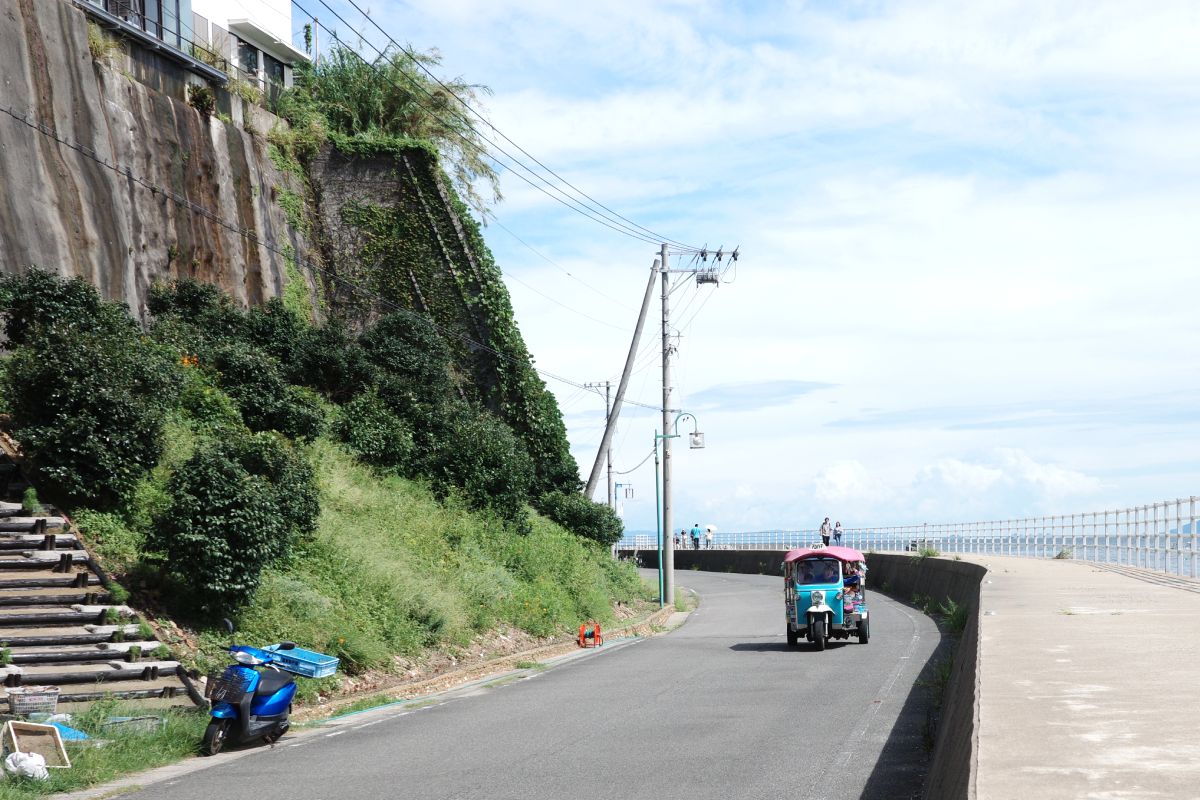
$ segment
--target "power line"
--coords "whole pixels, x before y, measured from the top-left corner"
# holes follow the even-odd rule
[[[469,105],[406,48],[401,46],[365,11],[353,0],[346,0],[352,6],[394,46],[449,94],[455,98],[461,105],[479,119],[500,137],[510,144],[548,173],[570,188],[577,194],[596,207],[608,213],[609,218],[627,223],[649,235],[657,242],[667,242],[685,250],[695,249],[686,244],[663,236],[621,215],[588,195],[531,154],[501,131],[481,114]],[[468,120],[463,121],[478,134],[478,131]],[[330,8],[325,0],[319,0],[326,8]]]
[[[618,233],[647,243],[660,244],[661,238],[641,233],[625,223],[605,218],[549,181],[460,116],[459,120],[478,136],[510,160],[512,164],[507,163],[449,125],[448,130],[467,147],[504,168],[536,190],[568,208]],[[383,80],[400,90],[398,84],[341,39],[335,31],[328,31],[334,40],[346,51],[357,58]],[[382,58],[386,58],[386,52],[372,44],[324,0],[318,0],[322,5]],[[432,99],[435,95],[411,76],[401,73],[408,83]],[[433,117],[446,124],[436,109],[418,99],[417,103]],[[316,17],[296,0],[292,0],[293,5],[309,18],[316,21]],[[699,252],[698,248],[684,247],[687,252]],[[513,165],[528,173],[529,177],[514,169]]]
[[[630,308],[626,303],[610,296],[577,276],[535,248],[493,216],[491,222],[501,228],[521,244],[542,259],[600,296],[626,309]]]
[[[404,307],[361,286],[313,262],[300,259],[295,255],[260,238],[254,231],[240,227],[183,195],[162,187],[136,174],[127,166],[123,166],[99,155],[94,149],[60,136],[55,129],[27,113],[22,114],[8,106],[0,106],[0,111],[34,131],[42,134],[155,194],[160,194],[182,208],[205,218],[225,229],[285,259],[293,260],[299,265],[326,276],[331,282],[342,284],[363,296],[393,310],[408,311]],[[503,360],[527,366],[541,376],[581,389],[586,389],[584,384],[536,367],[527,360],[514,357],[427,318],[429,324],[444,335],[456,338],[475,346]]]
[[[614,470],[614,474],[623,475],[631,473],[635,471],[645,464],[654,453],[653,449],[651,452],[647,454],[643,460],[633,467],[628,470],[622,471]]]

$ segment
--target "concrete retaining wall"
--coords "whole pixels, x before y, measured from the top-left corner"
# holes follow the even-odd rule
[[[954,651],[954,664],[942,700],[942,710],[929,774],[926,782],[925,797],[934,800],[974,797],[974,779],[978,757],[978,702],[979,618],[981,582],[988,569],[977,564],[940,558],[925,558],[896,554],[873,554],[868,557],[868,587],[905,602],[918,595],[943,603],[949,599],[970,609],[966,626]],[[709,550],[681,550],[674,551],[675,570],[699,569],[703,571],[781,575],[783,551]],[[636,551],[638,566],[654,569],[658,567],[657,551]]]

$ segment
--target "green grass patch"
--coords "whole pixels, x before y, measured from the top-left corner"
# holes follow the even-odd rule
[[[544,670],[547,668],[545,664],[536,661],[520,660],[514,665],[516,669],[522,669],[539,671]]]
[[[314,443],[312,456],[318,471],[322,510],[315,534],[296,548],[287,563],[266,570],[252,604],[240,615],[238,641],[257,643],[293,640],[303,647],[339,656],[342,670],[353,675],[368,669],[391,669],[396,657],[413,658],[434,647],[467,645],[477,634],[505,624],[542,636],[571,632],[587,618],[611,623],[613,601],[630,602],[648,595],[632,564],[612,560],[606,549],[531,513],[529,533],[523,535],[486,514],[470,511],[454,501],[439,504],[424,484],[370,470],[333,443],[322,439]],[[201,670],[227,664],[227,636],[212,632],[202,637]],[[330,683],[300,680],[302,700],[332,688]]]
[[[0,800],[21,800],[81,789],[134,773],[171,763],[197,753],[208,717],[199,711],[173,710],[160,714],[166,721],[159,731],[145,732],[115,728],[105,729],[103,723],[112,716],[146,716],[147,710],[136,705],[107,700],[98,702],[85,712],[75,715],[70,725],[104,741],[104,746],[67,744],[72,766],[68,769],[50,769],[48,781],[37,781],[9,776],[0,780]]]

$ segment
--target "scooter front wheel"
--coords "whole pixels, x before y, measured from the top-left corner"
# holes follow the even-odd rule
[[[211,756],[218,754],[225,743],[227,738],[230,720],[226,719],[214,719],[208,725],[203,736],[201,750],[202,755]]]

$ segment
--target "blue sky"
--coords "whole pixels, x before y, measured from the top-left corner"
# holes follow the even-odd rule
[[[483,111],[505,134],[597,199],[646,227],[688,243],[742,247],[736,281],[718,288],[681,286],[672,301],[678,333],[678,406],[696,414],[709,446],[674,459],[678,513],[727,530],[812,527],[827,514],[853,526],[989,519],[1100,510],[1189,495],[1198,490],[1200,306],[1200,8],[1195,3],[1057,2],[618,2],[571,4],[548,0],[386,0],[370,5],[371,15],[400,41],[442,52],[442,73],[491,86]],[[655,248],[621,236],[568,211],[509,176],[487,239],[508,279],[518,320],[539,368],[582,382],[618,378]],[[551,380],[585,473],[601,436],[603,399]],[[616,437],[616,468],[632,468],[649,452],[658,417],[629,408]],[[631,529],[654,529],[654,476],[650,462],[625,477],[636,493],[622,508]],[[629,397],[652,404],[660,398],[656,329],[647,331]]]

